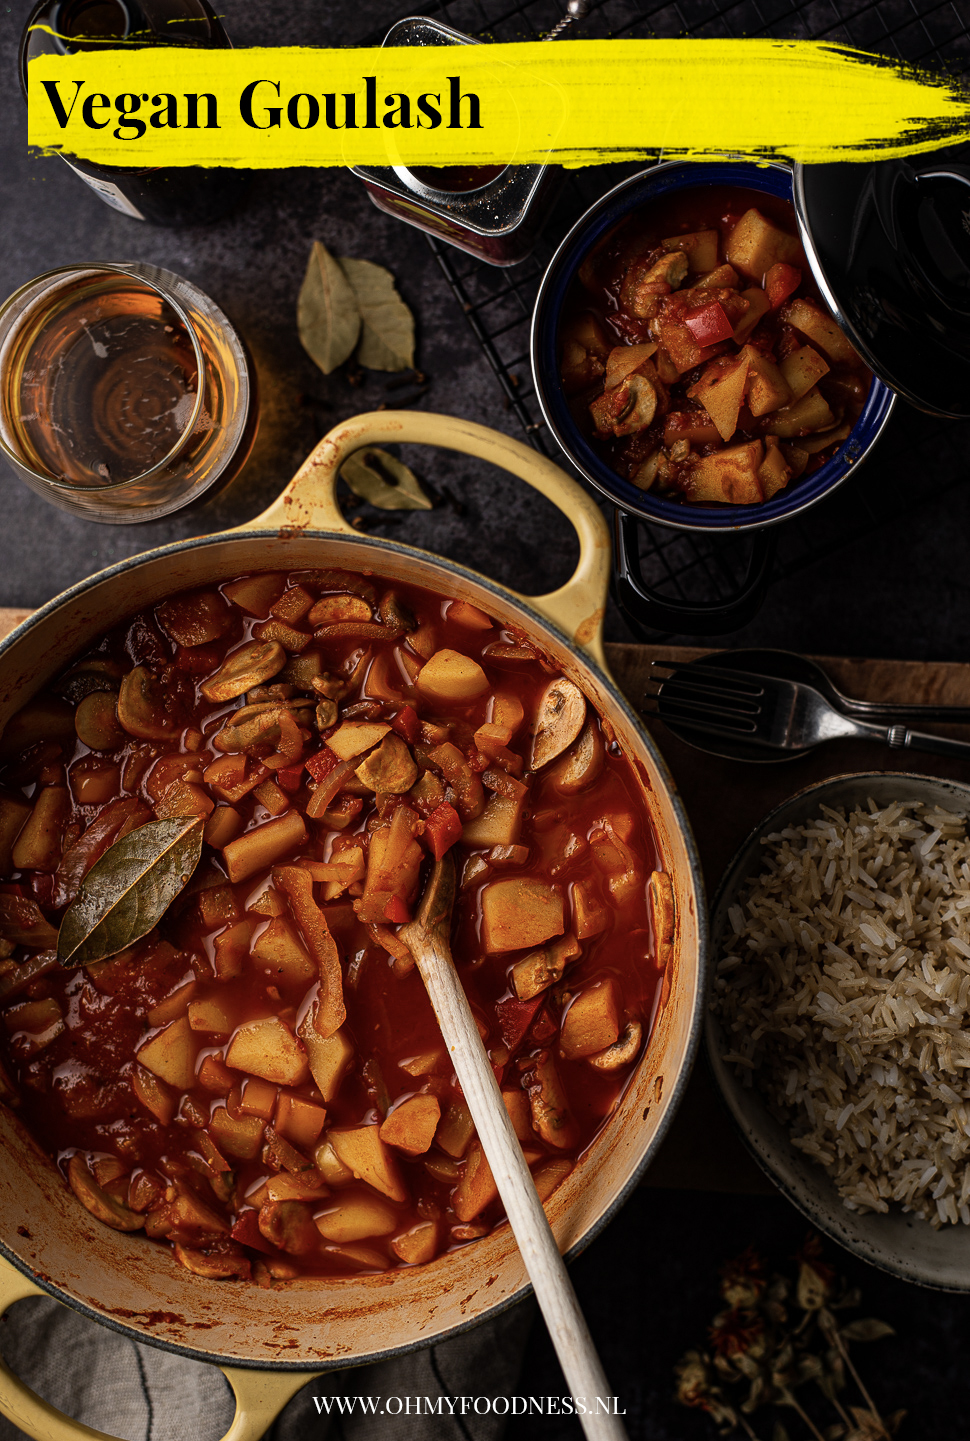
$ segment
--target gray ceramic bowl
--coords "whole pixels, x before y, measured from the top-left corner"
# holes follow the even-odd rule
[[[721,1093],[756,1161],[785,1195],[826,1235],[879,1268],[917,1284],[954,1292],[970,1292],[970,1227],[960,1225],[934,1230],[928,1223],[893,1206],[888,1214],[859,1215],[845,1208],[826,1172],[792,1145],[786,1128],[773,1118],[757,1092],[742,1086],[733,1068],[720,1059],[728,1049],[717,1016],[708,1008],[705,1025],[705,1039],[709,1062]],[[819,806],[852,807],[872,797],[880,806],[899,799],[914,799],[970,814],[970,785],[915,775],[877,772],[836,777],[803,790],[770,813],[745,841],[724,875],[714,902],[711,929],[711,973],[715,971],[728,910],[746,879],[761,872],[762,838],[789,825],[800,825],[818,813]]]

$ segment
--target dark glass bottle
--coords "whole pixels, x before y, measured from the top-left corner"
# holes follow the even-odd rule
[[[19,66],[22,89],[26,100],[29,60],[41,54],[67,54],[102,48],[117,39],[134,48],[161,44],[203,48],[231,48],[231,41],[207,0],[39,0],[26,23],[20,46]],[[198,167],[135,169],[95,165],[74,157],[64,162],[111,207],[131,217],[162,226],[179,226],[212,222],[228,212],[243,195],[249,175],[236,170]]]

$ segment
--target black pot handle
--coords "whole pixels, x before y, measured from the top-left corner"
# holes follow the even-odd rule
[[[644,584],[638,553],[638,519],[617,507],[614,518],[615,566],[614,593],[618,604],[632,630],[641,640],[648,640],[658,633],[679,634],[721,634],[740,628],[753,618],[763,602],[776,547],[774,528],[755,531],[746,575],[739,589],[727,602],[683,601],[660,596]]]

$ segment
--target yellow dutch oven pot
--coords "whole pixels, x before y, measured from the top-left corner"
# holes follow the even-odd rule
[[[219,582],[245,572],[331,566],[417,583],[445,597],[469,601],[528,634],[581,688],[613,726],[640,786],[674,890],[676,913],[674,957],[664,978],[662,1004],[643,1057],[615,1113],[546,1206],[561,1252],[574,1257],[611,1218],[654,1156],[684,1088],[697,1045],[704,991],[705,908],[699,864],[686,818],[663,760],[607,672],[601,643],[611,557],[607,525],[591,498],[550,461],[509,437],[460,419],[416,412],[361,415],[335,428],[320,442],[277,501],[257,519],[228,532],[168,545],[100,572],[35,612],[0,647],[0,725],[101,633],[129,615],[185,588]],[[306,1278],[274,1285],[272,1291],[190,1275],[163,1247],[93,1222],[10,1110],[0,1107],[0,1312],[22,1297],[45,1293],[129,1336],[221,1367],[236,1395],[237,1411],[224,1441],[257,1441],[288,1400],[314,1375],[423,1347],[473,1325],[525,1296],[529,1284],[509,1226],[424,1265],[350,1279]],[[522,478],[566,514],[580,537],[580,559],[571,580],[550,595],[528,598],[447,560],[398,543],[361,534],[346,523],[335,502],[336,476],[347,457],[363,446],[394,442],[440,445],[490,462]],[[53,1409],[0,1365],[0,1411],[33,1438],[101,1437]]]

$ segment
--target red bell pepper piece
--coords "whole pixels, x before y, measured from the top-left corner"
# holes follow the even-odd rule
[[[511,999],[500,1002],[495,1006],[502,1040],[513,1055],[521,1043],[543,999],[541,995],[527,1001]]]
[[[271,1256],[279,1256],[279,1252],[261,1233],[258,1226],[258,1211],[251,1209],[241,1213],[232,1228],[231,1233],[232,1239],[246,1246]]]
[[[722,306],[716,301],[712,301],[684,315],[684,323],[700,347],[706,347],[732,338],[734,328]]]
[[[803,274],[799,268],[780,262],[772,265],[766,273],[765,288],[771,309],[776,309],[798,288]]]
[[[338,758],[330,748],[325,746],[322,750],[311,756],[304,763],[305,767],[316,782],[321,783],[326,777],[339,763]]]
[[[406,704],[396,715],[391,718],[389,723],[392,729],[402,735],[409,744],[415,744],[419,738],[420,730],[420,724],[416,711],[410,706]]]
[[[389,898],[384,909],[385,918],[392,924],[402,924],[408,922],[411,918],[410,912],[404,901],[398,896],[394,895]]]
[[[299,788],[302,782],[304,763],[280,769],[276,773],[276,780],[280,787],[288,794],[294,794]]]
[[[445,802],[436,807],[427,818],[424,833],[436,860],[440,860],[455,842],[462,837],[462,822],[456,810],[449,804]]]

